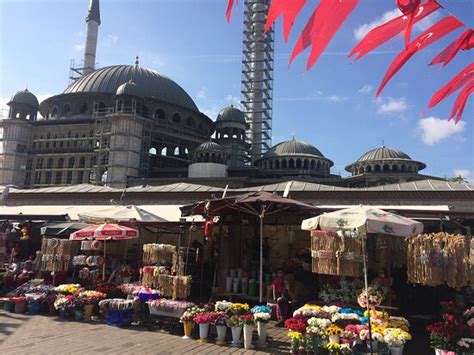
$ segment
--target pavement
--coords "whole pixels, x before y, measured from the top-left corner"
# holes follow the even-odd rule
[[[16,354],[91,354],[95,353],[108,354],[128,354],[132,353],[165,355],[170,354],[249,354],[288,353],[288,343],[286,335],[286,330],[269,325],[268,330],[269,341],[267,347],[249,350],[227,346],[218,346],[212,343],[201,343],[194,340],[184,340],[178,335],[173,335],[161,330],[150,331],[145,327],[132,326],[125,328],[112,327],[100,322],[80,322],[63,320],[56,316],[16,314],[0,311],[0,351],[1,355]],[[253,344],[257,343],[256,329]]]

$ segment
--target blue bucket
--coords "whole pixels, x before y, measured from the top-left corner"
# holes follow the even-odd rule
[[[39,301],[28,301],[27,308],[27,313],[30,315],[36,315],[40,313],[41,309],[41,302]]]

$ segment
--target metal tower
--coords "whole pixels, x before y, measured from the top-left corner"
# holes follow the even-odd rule
[[[241,104],[249,127],[247,131],[247,140],[250,144],[249,158],[252,164],[258,159],[271,147],[272,109],[273,65],[274,43],[274,32],[273,27],[264,35],[264,28],[270,0],[244,0],[244,31],[243,48]]]

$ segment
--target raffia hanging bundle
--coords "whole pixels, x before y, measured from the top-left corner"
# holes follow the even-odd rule
[[[459,234],[455,235],[439,232],[441,233],[422,234],[409,239],[407,256],[408,276],[408,281],[411,283],[433,286],[446,285],[450,287],[458,289],[468,285],[470,277],[469,258],[469,250],[467,241],[465,236]]]
[[[311,233],[312,255],[312,271],[316,273],[332,275],[359,277],[363,275],[362,270],[362,264],[363,260],[362,251],[362,238],[341,237],[332,232],[313,230]]]
[[[41,263],[40,267],[41,271],[67,271],[70,263],[72,259],[73,249],[74,242],[69,240],[62,240],[55,238],[44,238],[42,242],[41,255],[42,253]]]
[[[469,264],[470,268],[469,272],[470,278],[470,283],[471,287],[474,287],[474,238],[471,238],[470,245],[470,260]]]
[[[173,255],[176,251],[176,246],[172,245],[164,244],[144,244],[143,247],[143,262],[146,264],[163,263],[172,262]]]

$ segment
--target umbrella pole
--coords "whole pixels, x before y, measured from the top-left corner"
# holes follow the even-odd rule
[[[259,214],[260,230],[260,263],[259,282],[259,302],[262,303],[263,297],[263,225],[264,211],[264,207],[262,207],[262,210],[260,216]]]
[[[370,350],[370,354],[373,354],[372,334],[371,327],[371,318],[369,302],[368,283],[368,274],[366,256],[366,235],[365,233],[361,235],[362,239],[362,245],[363,263],[364,281],[367,303],[368,320],[369,342]]]
[[[102,268],[102,280],[105,281],[106,264],[106,240],[104,240],[103,256],[104,260]]]

